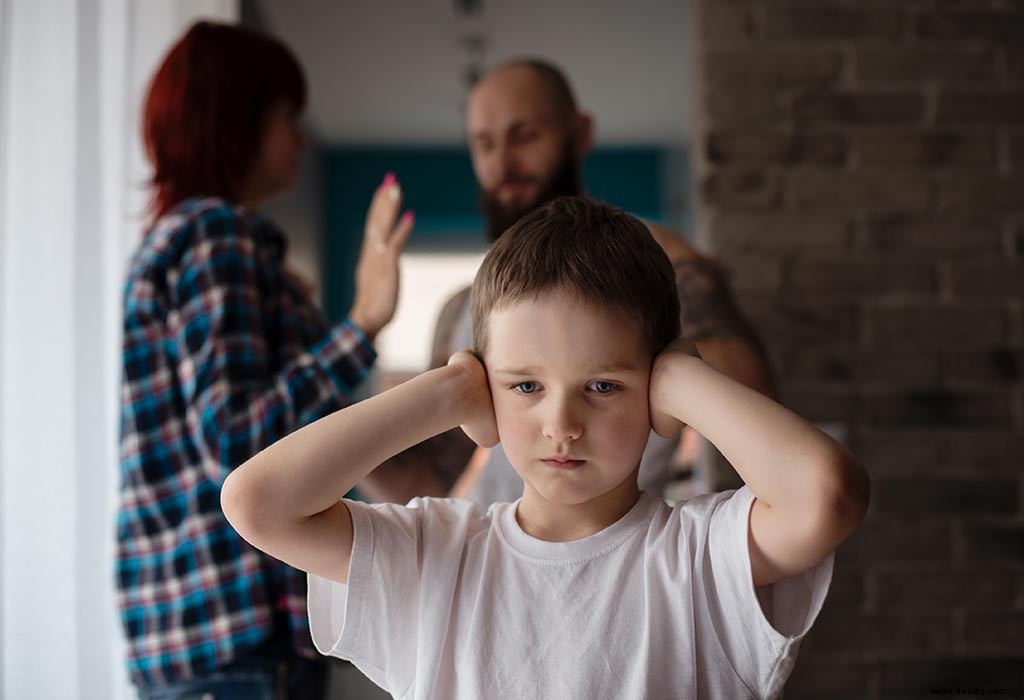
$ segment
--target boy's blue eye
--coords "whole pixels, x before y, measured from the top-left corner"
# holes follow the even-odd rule
[[[526,382],[521,382],[513,386],[512,388],[519,393],[528,395],[534,393],[538,388],[537,382],[531,381],[524,381]]]
[[[601,380],[597,380],[591,383],[593,390],[599,394],[609,394],[620,388],[617,384],[610,382]]]

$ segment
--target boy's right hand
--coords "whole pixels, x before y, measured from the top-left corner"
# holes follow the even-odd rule
[[[460,393],[458,420],[463,431],[480,447],[491,447],[499,442],[499,438],[491,395],[485,367],[471,350],[460,350],[451,356],[447,364],[452,367],[458,367],[463,373],[465,379],[464,388]]]

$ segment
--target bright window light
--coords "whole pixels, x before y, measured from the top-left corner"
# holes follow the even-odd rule
[[[388,374],[419,373],[429,368],[431,346],[437,320],[444,303],[459,290],[471,284],[475,274],[484,256],[484,252],[466,252],[438,253],[406,252],[400,258],[401,285],[399,302],[394,319],[379,335],[376,342],[379,369]]]

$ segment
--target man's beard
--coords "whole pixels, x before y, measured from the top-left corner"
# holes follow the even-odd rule
[[[480,205],[486,221],[488,240],[492,243],[498,240],[502,233],[524,216],[540,206],[562,196],[582,194],[582,184],[580,180],[580,166],[575,157],[572,141],[568,139],[558,166],[551,176],[541,183],[536,198],[522,205],[503,205],[495,195],[479,188]],[[495,192],[502,184],[521,181],[513,175],[506,174],[505,180],[496,187]]]

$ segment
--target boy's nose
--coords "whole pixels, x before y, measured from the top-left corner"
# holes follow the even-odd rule
[[[583,422],[574,410],[569,401],[556,399],[544,424],[544,434],[548,439],[556,442],[573,441],[578,440],[583,434]]]

